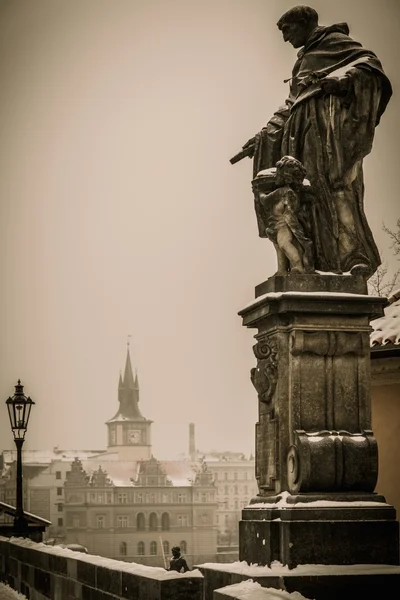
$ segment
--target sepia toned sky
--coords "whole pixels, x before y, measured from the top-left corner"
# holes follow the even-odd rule
[[[254,297],[254,287],[276,271],[273,245],[258,236],[250,183],[252,167],[248,159],[232,167],[228,160],[265,124],[285,98],[296,51],[284,42],[275,24],[280,16],[297,2],[277,0],[0,0],[0,369],[0,448],[10,448],[13,444],[4,403],[19,377],[36,403],[27,436],[26,448],[104,448],[107,440],[104,422],[116,413],[119,370],[124,367],[128,334],[133,367],[138,369],[143,415],[153,420],[154,455],[165,459],[188,449],[188,422],[196,423],[196,443],[202,450],[236,450],[249,454],[254,448],[254,427],[257,417],[257,399],[248,374],[255,361],[252,350],[254,332],[243,328],[237,312]],[[398,197],[399,143],[399,71],[400,3],[396,0],[315,0],[311,4],[320,14],[320,24],[348,21],[352,36],[377,53],[393,85],[394,95],[377,130],[373,152],[365,161],[366,213],[380,249],[386,250],[388,243],[381,225],[393,226],[400,213]]]

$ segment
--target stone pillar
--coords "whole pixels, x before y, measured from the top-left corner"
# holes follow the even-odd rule
[[[353,563],[375,563],[398,564],[398,525],[393,507],[386,504],[384,498],[374,493],[378,472],[377,444],[371,429],[369,321],[383,313],[384,299],[368,296],[363,279],[351,276],[321,275],[288,275],[273,277],[256,288],[256,299],[239,313],[245,326],[256,329],[254,352],[257,362],[251,373],[251,380],[258,393],[259,419],[256,425],[256,475],[260,493],[243,512],[240,527],[240,560],[265,564],[278,560],[292,567],[302,563],[348,564]]]

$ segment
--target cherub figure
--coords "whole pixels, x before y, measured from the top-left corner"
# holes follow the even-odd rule
[[[297,273],[314,273],[312,254],[312,240],[306,236],[305,230],[300,220],[300,213],[304,208],[301,203],[300,192],[303,188],[303,182],[306,172],[301,162],[290,156],[285,156],[276,163],[276,171],[275,184],[278,188],[269,193],[260,192],[260,202],[264,210],[265,235],[273,242],[277,253],[278,270],[276,274]]]

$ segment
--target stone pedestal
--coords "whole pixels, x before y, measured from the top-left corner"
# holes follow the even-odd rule
[[[259,419],[256,425],[256,475],[260,493],[243,512],[240,527],[240,560],[268,565],[275,559],[292,568],[299,564],[352,564],[359,563],[382,564],[399,564],[398,525],[393,507],[386,504],[384,498],[374,493],[378,472],[377,444],[371,429],[369,320],[383,314],[385,299],[368,296],[363,279],[351,276],[321,275],[287,275],[273,277],[256,288],[256,299],[239,313],[245,326],[256,329],[254,353],[258,363],[251,373],[251,379],[258,393]]]

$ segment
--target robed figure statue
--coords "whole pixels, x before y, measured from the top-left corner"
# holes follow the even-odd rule
[[[232,159],[233,163],[245,156],[254,157],[254,178],[260,171],[273,167],[285,155],[293,157],[303,164],[315,194],[313,233],[314,268],[323,271],[362,273],[368,278],[380,264],[380,257],[364,212],[363,158],[371,152],[375,128],[385,110],[392,93],[391,85],[376,55],[351,38],[347,23],[342,23],[326,27],[318,25],[318,13],[308,6],[297,6],[285,13],[277,23],[284,39],[299,50],[290,81],[290,92],[284,106],[280,107],[265,127],[245,144],[241,153]],[[259,232],[262,237],[268,237],[261,227]]]

